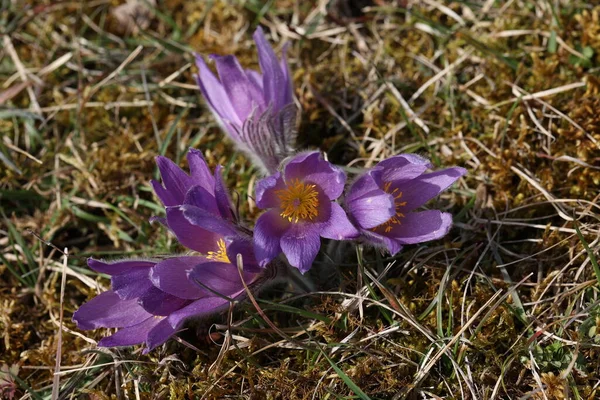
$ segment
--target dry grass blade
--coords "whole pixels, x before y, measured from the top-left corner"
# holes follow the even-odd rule
[[[63,306],[66,282],[66,271],[68,259],[68,249],[64,248],[63,259],[63,267],[61,273],[61,280],[60,301],[59,305],[60,309],[59,314],[59,326],[57,334],[57,345],[55,365],[52,386],[52,392],[51,396],[52,400],[57,400],[59,396],[60,384],[60,373],[62,353],[62,343],[63,337],[62,333],[63,329],[63,319],[64,311]]]

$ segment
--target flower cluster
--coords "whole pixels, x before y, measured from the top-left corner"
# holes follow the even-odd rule
[[[230,302],[245,298],[245,286],[255,287],[267,279],[272,279],[277,263],[265,268],[260,267],[255,259],[252,244],[252,233],[237,223],[220,174],[220,166],[212,176],[200,152],[191,149],[187,157],[191,173],[187,174],[167,158],[157,157],[157,163],[164,183],[152,182],[155,192],[165,207],[166,218],[154,218],[167,227],[177,238],[180,243],[191,250],[190,254],[172,256],[160,259],[137,259],[108,262],[91,259],[87,262],[90,268],[111,277],[111,289],[97,296],[76,311],[73,318],[80,329],[120,328],[118,332],[101,340],[98,346],[113,347],[145,343],[148,351],[163,343],[180,330],[186,320],[216,313],[229,307]],[[240,272],[237,263],[240,254],[244,266]]]
[[[319,151],[294,152],[296,114],[290,76],[285,55],[278,59],[259,28],[254,35],[262,74],[251,70],[244,70],[234,56],[213,56],[220,80],[215,76],[201,57],[197,57],[199,73],[198,82],[210,109],[225,132],[267,176],[257,182],[255,192],[256,206],[264,210],[252,230],[241,224],[231,202],[218,165],[212,173],[199,150],[191,149],[188,154],[189,174],[166,157],[156,157],[163,183],[152,181],[153,189],[164,206],[165,216],[152,218],[166,227],[189,252],[155,259],[134,259],[109,262],[91,259],[87,263],[94,271],[111,276],[111,290],[102,293],[79,308],[72,317],[80,329],[118,328],[118,332],[99,341],[99,346],[124,346],[144,343],[146,352],[165,342],[182,328],[187,320],[217,313],[281,277],[287,264],[304,273],[310,269],[320,250],[322,238],[333,240],[354,240],[387,249],[392,254],[399,252],[403,246],[438,239],[448,233],[452,223],[452,215],[436,210],[415,211],[466,174],[464,169],[456,167],[428,173],[432,166],[428,160],[414,154],[401,154],[382,161],[347,184],[347,176],[341,168],[332,164]]]

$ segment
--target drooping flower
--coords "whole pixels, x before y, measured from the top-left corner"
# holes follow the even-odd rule
[[[281,161],[290,154],[294,146],[297,111],[293,103],[293,87],[286,59],[286,48],[284,47],[282,58],[278,59],[266,39],[260,26],[253,35],[257,46],[259,62],[262,73],[248,69],[244,70],[234,56],[210,56],[215,61],[219,79],[211,72],[201,56],[196,57],[199,74],[197,78],[201,90],[213,114],[223,129],[230,137],[264,172],[271,173],[275,172]]]
[[[399,252],[404,244],[413,244],[438,239],[447,234],[452,224],[451,214],[436,210],[414,211],[446,189],[467,172],[464,168],[454,167],[430,173],[424,173],[433,166],[428,160],[413,154],[402,154],[382,161],[358,178],[351,186],[345,199],[349,217],[360,230],[364,239],[373,244],[386,247],[392,255]]]
[[[278,265],[274,263],[264,267],[258,266],[253,253],[252,232],[240,226],[236,221],[218,166],[213,176],[199,152],[192,149],[188,154],[190,176],[167,158],[158,157],[157,162],[164,183],[152,182],[157,195],[166,208],[166,218],[159,219],[175,234],[180,243],[192,251],[189,255],[171,256],[161,260],[124,260],[111,263],[90,259],[87,264],[95,271],[111,275],[111,290],[100,294],[77,310],[72,318],[80,329],[119,328],[118,332],[100,341],[98,346],[113,347],[145,343],[148,351],[165,342],[178,331],[186,320],[216,313],[228,307],[231,300],[240,300],[246,295],[238,270],[236,256],[241,253],[243,261],[243,280],[251,287],[259,287],[275,278]]]
[[[101,328],[120,328],[115,334],[101,339],[98,345],[102,347],[114,347],[135,345],[144,343],[146,353],[165,342],[179,331],[187,320],[218,313],[228,308],[231,301],[240,301],[245,297],[246,293],[235,261],[237,254],[241,254],[244,263],[243,274],[244,281],[249,288],[259,286],[266,281],[275,278],[277,265],[271,264],[268,269],[259,268],[252,255],[252,243],[246,238],[237,237],[229,246],[223,246],[223,252],[215,256],[185,256],[171,257],[161,260],[124,260],[110,263],[91,259],[87,263],[94,271],[111,275],[111,290],[102,293],[80,307],[74,314],[73,319],[79,328],[85,330]]]
[[[283,170],[259,181],[256,187],[256,205],[262,209],[270,209],[258,218],[254,231],[255,254],[260,265],[265,265],[283,252],[291,265],[297,268],[303,273],[309,270],[320,248],[320,237],[341,240],[357,237],[359,233],[349,220],[341,206],[335,202],[343,192],[346,179],[345,172],[323,159],[319,152],[307,152],[298,154],[285,165]]]

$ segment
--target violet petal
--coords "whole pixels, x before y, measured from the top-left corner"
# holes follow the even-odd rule
[[[193,186],[193,179],[188,175],[177,165],[169,159],[163,156],[157,156],[156,160],[162,179],[164,187],[169,194],[165,199],[168,203],[162,203],[166,206],[171,206],[183,204],[184,199],[187,192],[190,187]]]
[[[234,235],[237,233],[232,223],[218,216],[194,206],[188,205],[183,205],[180,210],[183,212],[183,215],[188,222],[193,225],[222,236]]]
[[[331,214],[329,220],[321,229],[320,234],[322,237],[336,240],[345,240],[357,238],[359,236],[359,232],[349,220],[345,212],[340,205],[334,202],[331,202]]]
[[[402,193],[401,201],[407,202],[405,206],[407,210],[412,210],[417,208],[424,204],[452,185],[455,181],[466,173],[465,169],[458,167],[453,167],[431,173],[422,175],[408,182],[399,184],[393,181],[392,188],[398,188]]]
[[[224,182],[222,176],[222,168],[219,164],[215,169],[214,175],[215,187],[215,197],[217,206],[221,216],[222,217],[229,220],[233,219],[232,207],[230,199]]]
[[[89,267],[97,272],[109,275],[117,275],[126,273],[137,270],[149,269],[157,263],[153,261],[143,260],[123,260],[110,262],[106,262],[89,258],[87,261]]]
[[[417,177],[424,173],[428,169],[432,167],[431,163],[426,159],[415,154],[402,154],[384,160],[377,164],[377,167],[383,170],[382,180],[386,182],[394,181],[399,183],[408,181]]]
[[[265,110],[265,104],[262,95],[250,81],[236,58],[230,54],[225,56],[212,56],[213,60],[215,61],[221,82],[241,122],[249,117],[255,108],[261,110]]]
[[[266,105],[271,104],[275,113],[284,106],[286,81],[282,71],[279,65],[279,61],[270,45],[264,35],[262,28],[258,27],[253,36],[257,46],[260,67],[263,75],[263,87]]]
[[[269,210],[261,215],[257,220],[254,231],[254,249],[256,258],[260,266],[265,266],[280,254],[281,250],[280,241],[283,234],[291,224],[280,216],[278,210]]]
[[[196,301],[177,311],[169,315],[168,321],[173,329],[179,327],[186,319],[194,317],[202,317],[213,314],[225,309],[229,306],[229,301],[221,297],[206,297]],[[238,293],[234,294],[237,296]]]
[[[242,125],[242,121],[238,116],[230,99],[222,84],[210,70],[202,58],[203,57],[196,55],[196,63],[199,70],[198,81],[201,91],[214,113],[224,122],[228,121],[235,125],[240,126]],[[237,139],[237,136],[234,131],[233,139]]]
[[[146,342],[148,334],[152,328],[153,328],[161,321],[153,316],[135,325],[121,329],[113,335],[101,339],[98,343],[98,347],[113,347],[130,346]]]
[[[194,184],[202,186],[206,191],[212,194],[213,190],[213,179],[212,174],[202,154],[199,150],[193,148],[189,148],[187,156],[188,163],[190,170],[190,174],[193,179]]]
[[[121,299],[128,300],[137,298],[144,294],[152,285],[152,283],[149,278],[151,268],[135,269],[129,273],[113,275],[111,279],[111,288]]]
[[[147,338],[146,343],[147,348],[142,352],[145,354],[157,347],[163,344],[177,332],[177,328],[172,327],[167,318],[162,318],[156,326],[155,325],[148,334]]]
[[[160,316],[165,316],[183,307],[189,303],[189,301],[164,292],[158,288],[153,286],[142,296],[138,300],[138,302],[145,310],[153,315]]]
[[[188,278],[188,274],[192,271],[195,266],[207,262],[207,259],[203,257],[185,256],[175,257],[166,259],[160,262],[151,270],[150,277],[151,281],[156,287],[165,292],[174,296],[185,299],[195,299],[205,296],[204,291],[200,290],[197,285],[193,284]]]
[[[190,188],[186,194],[185,199],[183,204],[189,204],[207,211],[216,215],[220,214],[214,195],[209,192],[203,187],[199,185],[195,185]]]
[[[203,292],[203,296],[198,296],[197,298],[203,297],[224,296],[226,297],[245,289],[240,278],[237,266],[231,263],[215,262],[207,262],[194,267],[189,276],[190,281],[196,283],[198,288]],[[244,271],[244,280],[248,285],[252,282],[256,274],[254,274]]]
[[[438,239],[446,235],[452,226],[452,218],[451,214],[438,211],[439,210],[427,210],[427,211],[407,213],[405,217],[401,218],[401,223],[393,226],[392,231],[385,235],[403,244],[411,244],[424,242]]]
[[[317,255],[321,245],[319,232],[311,223],[297,223],[291,224],[289,228],[283,235],[280,242],[282,250],[291,265],[299,269],[302,274],[310,269]]]
[[[138,305],[136,300],[122,300],[117,294],[112,291],[107,291],[95,297],[83,305],[74,313],[73,318],[79,329],[88,330],[99,328],[111,328],[132,326],[143,321],[151,316],[151,315]]]
[[[221,235],[192,223],[185,217],[184,211],[184,207],[190,207],[199,210],[199,208],[192,206],[183,206],[181,207],[169,207],[166,209],[167,215],[167,219],[169,227],[176,236],[179,242],[186,247],[201,253],[206,253],[217,248],[217,242],[221,237]],[[210,215],[214,218],[219,218],[204,210],[202,215]]]
[[[257,207],[264,209],[279,207],[281,201],[277,195],[277,191],[286,189],[286,185],[280,173],[277,172],[258,181],[255,190],[255,199]]]

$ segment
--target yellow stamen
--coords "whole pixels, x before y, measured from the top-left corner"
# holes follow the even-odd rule
[[[392,182],[386,182],[383,187],[383,189],[386,193],[390,194],[394,197],[395,213],[389,220],[371,229],[371,231],[376,232],[382,230],[386,233],[388,233],[392,230],[394,225],[400,225],[401,223],[400,219],[406,216],[400,211],[408,203],[405,201],[398,201],[402,198],[403,194],[397,187],[390,191]]]
[[[217,243],[218,249],[217,251],[209,251],[207,254],[207,259],[221,262],[230,263],[230,261],[227,255],[226,243],[223,239],[219,239]]]
[[[312,219],[318,215],[318,193],[316,189],[316,185],[305,184],[296,179],[288,183],[286,189],[278,190],[275,193],[280,200],[281,216],[288,219],[288,221],[297,223],[300,220]]]

